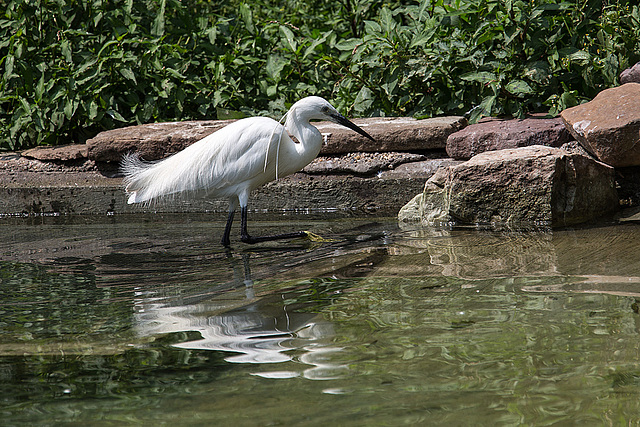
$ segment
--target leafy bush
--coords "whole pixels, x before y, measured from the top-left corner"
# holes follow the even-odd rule
[[[640,50],[640,17],[638,6],[623,2],[605,6],[595,1],[578,2],[469,0],[446,3],[441,1],[427,2],[394,10],[382,7],[375,20],[366,21],[363,37],[341,41],[336,47],[342,51],[340,58],[327,58],[334,66],[335,74],[343,73],[344,77],[339,83],[339,91],[343,103],[353,103],[358,114],[408,114],[420,116],[469,113],[472,122],[486,115],[510,115],[521,117],[528,112],[549,111],[553,116],[566,108],[593,97],[601,90],[616,84],[618,73],[639,58]]]
[[[345,0],[338,9],[335,2],[290,0],[283,2],[231,0],[224,5],[208,0],[10,0],[0,18],[0,61],[4,71],[0,77],[0,149],[21,149],[40,144],[78,143],[105,129],[147,122],[225,117],[232,111],[279,116],[300,97],[315,94],[332,99],[337,107],[353,115],[412,115],[421,117],[448,114],[469,114],[472,121],[486,115],[510,114],[518,117],[532,111],[558,112],[616,84],[619,72],[640,58],[640,12],[629,0],[609,4],[590,0],[577,2],[472,0],[375,1]]]

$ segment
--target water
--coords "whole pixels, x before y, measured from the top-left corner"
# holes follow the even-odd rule
[[[272,232],[309,229],[335,241],[319,244],[294,241],[247,246],[237,243],[228,251],[218,245],[224,218],[199,215],[151,215],[147,216],[0,218],[0,416],[4,425],[417,425],[637,425],[640,421],[640,263],[637,259],[640,225],[606,225],[564,230],[499,230],[399,227],[394,219],[350,218],[338,213],[332,216],[275,216],[251,224],[254,230]]]

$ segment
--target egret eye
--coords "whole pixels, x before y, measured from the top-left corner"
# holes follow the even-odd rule
[[[324,106],[321,108],[321,112],[326,114],[329,113],[330,110],[328,106]]]

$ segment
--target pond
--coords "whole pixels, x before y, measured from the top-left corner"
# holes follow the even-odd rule
[[[225,220],[223,215],[139,215],[0,218],[0,414],[4,425],[338,425],[544,425],[553,424],[624,425],[640,423],[640,299],[639,224],[603,224],[571,229],[501,229],[400,226],[394,218],[349,217],[343,213],[316,215],[254,215],[250,227],[256,234],[308,229],[330,240],[323,243],[284,241],[249,246],[233,241],[229,251],[218,244]]]

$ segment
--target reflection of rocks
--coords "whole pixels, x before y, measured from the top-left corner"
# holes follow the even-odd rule
[[[552,242],[553,234],[547,229],[533,229],[529,232],[515,231],[505,233],[501,232],[458,229],[448,230],[440,228],[423,228],[404,226],[411,238],[404,239],[396,249],[396,256],[392,257],[381,267],[384,273],[378,272],[377,274],[390,275],[389,269],[399,269],[394,275],[415,277],[426,276],[441,276],[471,279],[479,279],[497,277],[510,277],[536,275],[558,275],[557,259]]]
[[[616,226],[571,230],[532,229],[528,232],[505,229],[481,231],[475,228],[464,229],[424,228],[409,224],[403,226],[406,237],[389,250],[391,255],[375,270],[377,276],[422,278],[434,286],[451,284],[450,278],[457,278],[473,281],[494,278],[507,277],[512,279],[527,278],[519,286],[527,285],[527,289],[605,293],[627,295],[640,293],[640,265],[637,261],[637,243],[640,239],[640,228],[633,226],[624,227]]]

